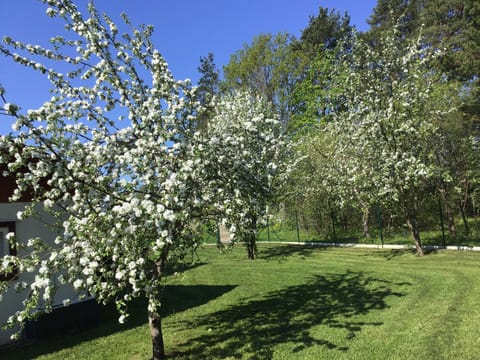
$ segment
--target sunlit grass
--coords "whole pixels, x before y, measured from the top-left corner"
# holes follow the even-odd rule
[[[406,359],[478,359],[480,316],[478,301],[480,297],[480,253],[435,251],[420,259],[409,250],[375,250],[316,248],[312,247],[259,245],[260,257],[253,261],[246,260],[246,251],[241,245],[228,254],[222,254],[213,246],[197,251],[202,262],[169,279],[165,302],[164,333],[167,353],[171,359]],[[139,303],[133,307],[131,321],[124,326],[117,325],[114,311],[106,311],[102,326],[87,332],[35,343],[5,354],[0,353],[0,359],[149,359],[150,343],[143,304]]]

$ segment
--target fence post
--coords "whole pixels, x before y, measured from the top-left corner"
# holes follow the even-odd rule
[[[267,221],[267,241],[270,242],[270,235],[269,222],[269,218],[268,209],[266,213]]]
[[[375,206],[377,221],[379,229],[379,233],[381,241],[381,245],[383,249],[384,246],[383,227],[383,223],[381,213],[381,211],[378,205]]]
[[[440,197],[439,199],[438,197],[439,212],[441,225],[442,238],[443,242],[443,247],[446,248],[446,242],[444,228],[443,210],[443,209]]]

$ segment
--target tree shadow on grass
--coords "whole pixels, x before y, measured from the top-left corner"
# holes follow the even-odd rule
[[[81,343],[147,324],[147,304],[145,299],[136,299],[129,304],[130,316],[125,324],[119,324],[118,319],[119,315],[114,305],[110,304],[106,306],[91,303],[87,311],[94,311],[97,316],[96,325],[83,329],[75,329],[65,332],[58,332],[58,329],[52,329],[52,334],[47,334],[48,330],[43,325],[35,331],[40,334],[39,339],[23,344],[19,344],[10,348],[0,349],[0,359],[30,359],[77,345]],[[165,317],[175,313],[181,312],[187,309],[202,305],[234,289],[233,285],[212,286],[208,285],[192,285],[188,286],[178,285],[166,285],[162,302],[162,316]],[[44,323],[50,328],[55,326],[50,319],[46,318]]]
[[[392,260],[398,257],[407,256],[417,256],[416,249],[412,248],[406,248],[404,249],[385,249],[381,251],[373,251],[363,255],[369,257],[379,257],[383,258],[387,260]],[[433,255],[437,253],[440,249],[424,248],[424,255]]]
[[[312,245],[308,244],[289,244],[285,245],[265,246],[259,247],[259,258],[269,261],[274,260],[282,261],[292,256],[297,256],[303,258],[310,256],[313,252],[317,252],[329,249],[328,247]]]
[[[417,253],[415,249],[385,249],[381,251],[373,251],[369,253],[364,255],[365,256],[372,256],[384,258],[387,260],[391,260],[398,257],[409,255],[409,256],[413,256]]]
[[[317,275],[306,284],[294,286],[268,294],[264,298],[233,305],[229,308],[194,319],[185,323],[182,327],[205,327],[205,332],[181,345],[175,353],[175,359],[213,359],[228,358],[271,359],[277,345],[287,343],[294,345],[294,353],[313,346],[325,347],[332,351],[346,352],[350,349],[344,343],[359,334],[365,326],[380,326],[382,322],[364,322],[358,316],[365,315],[373,311],[387,308],[387,298],[393,296],[401,297],[406,294],[396,291],[406,284],[397,284],[368,276],[361,272],[348,271],[342,274]],[[328,338],[328,333],[324,338],[318,335],[319,327],[344,332],[344,340],[341,345]]]

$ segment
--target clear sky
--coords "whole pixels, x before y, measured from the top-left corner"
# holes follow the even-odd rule
[[[351,18],[351,22],[360,32],[367,29],[366,21],[376,4],[376,0],[174,0],[96,0],[95,4],[100,10],[104,11],[117,23],[121,22],[119,16],[121,12],[127,13],[133,24],[153,24],[155,28],[154,43],[166,59],[175,78],[179,79],[190,78],[195,83],[199,76],[197,69],[200,57],[212,52],[215,56],[215,63],[220,70],[228,62],[231,55],[259,34],[287,32],[297,37],[308,24],[309,17],[317,15],[319,6],[337,10],[342,14],[347,11]],[[0,0],[0,12],[2,16],[0,23],[0,37],[8,36],[26,43],[46,45],[51,37],[61,33],[63,24],[59,20],[48,18],[45,14],[46,6],[37,0]],[[21,106],[24,110],[40,106],[44,100],[49,99],[49,83],[33,71],[12,63],[12,61],[0,55],[0,82],[7,91],[7,100]],[[6,134],[10,128],[10,120],[2,116],[0,120],[0,134]],[[77,4],[86,4],[87,0],[78,0]]]

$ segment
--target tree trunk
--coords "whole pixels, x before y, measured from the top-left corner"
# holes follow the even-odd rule
[[[457,235],[456,227],[454,219],[453,211],[451,207],[446,200],[444,200],[445,204],[445,214],[447,221],[450,235],[452,239],[456,239]]]
[[[248,259],[254,260],[256,257],[257,248],[256,246],[256,242],[253,236],[247,241],[247,245]]]
[[[420,236],[420,232],[419,232],[417,220],[414,218],[410,218],[408,219],[407,220],[407,224],[410,230],[412,238],[414,242],[416,249],[417,255],[420,256],[424,256],[424,252],[422,246]]]
[[[367,239],[370,239],[371,237],[369,230],[369,209],[367,208],[365,208],[362,213],[362,221],[364,237]]]
[[[148,317],[151,337],[152,345],[153,360],[162,360],[166,359],[164,348],[164,344],[163,339],[161,323],[161,315],[154,313],[149,312]]]
[[[342,212],[341,219],[342,228],[346,233],[348,229],[348,219],[344,212]]]
[[[459,203],[460,212],[461,212],[462,219],[464,226],[464,231],[465,235],[469,235],[470,231],[470,229],[466,215],[464,205],[463,207],[461,200]]]
[[[165,360],[166,358],[164,348],[164,344],[162,330],[160,310],[158,300],[160,293],[158,286],[153,292],[148,295],[148,316],[149,326],[152,344],[152,360]],[[163,247],[159,260],[154,265],[152,275],[154,279],[160,279],[165,270],[167,264],[167,260],[170,249],[170,244]],[[172,229],[169,230],[173,237],[176,235]]]
[[[303,225],[303,228],[308,232],[310,230],[309,223],[306,218],[305,215],[305,214],[302,210],[301,215],[301,225]]]
[[[248,233],[248,238],[246,239],[246,243],[248,255],[248,259],[254,260],[256,257],[257,248],[256,244],[257,224],[257,219],[255,215],[251,215],[251,228],[249,232]]]

